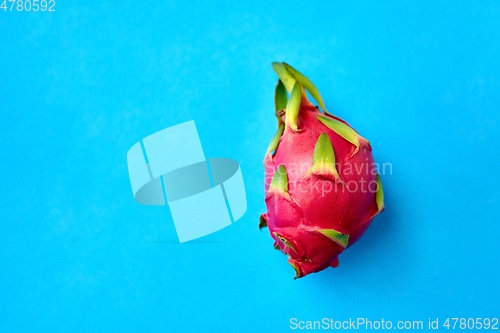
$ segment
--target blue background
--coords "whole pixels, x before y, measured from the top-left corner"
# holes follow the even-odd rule
[[[0,125],[1,129],[0,332],[176,332],[287,331],[292,317],[302,320],[365,318],[372,320],[440,320],[440,326],[447,317],[500,317],[499,264],[499,228],[500,60],[500,4],[495,1],[362,1],[272,2],[258,0],[249,2],[164,1],[153,4],[134,1],[56,1],[55,12],[0,12]],[[340,267],[293,281],[294,272],[282,254],[274,250],[268,232],[257,228],[260,213],[265,212],[262,159],[275,130],[273,97],[276,78],[270,62],[287,61],[311,78],[323,94],[329,110],[350,122],[372,145],[376,161],[393,165],[393,173],[383,175],[387,210],[377,217],[362,239],[340,257]],[[151,133],[188,120],[195,120],[207,157],[228,157],[240,161],[247,191],[248,211],[240,221],[197,242],[179,244],[168,208],[144,206],[134,202],[127,173],[126,152],[135,142]]]

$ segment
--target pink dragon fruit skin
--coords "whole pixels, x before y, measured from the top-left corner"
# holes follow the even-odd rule
[[[326,109],[322,98],[319,92],[309,79],[286,63],[273,63],[273,67],[279,77],[275,97],[276,114],[278,121],[278,130],[270,144],[264,160],[265,172],[265,184],[267,213],[261,215],[259,228],[267,226],[272,237],[275,241],[274,246],[289,257],[288,261],[296,271],[297,278],[332,267],[338,267],[338,255],[358,240],[366,230],[376,215],[384,209],[382,187],[375,165],[370,144],[344,121],[330,114]],[[325,113],[308,101],[306,89]]]

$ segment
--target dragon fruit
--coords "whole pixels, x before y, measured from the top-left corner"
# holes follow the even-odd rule
[[[355,243],[370,225],[375,215],[384,210],[382,186],[372,154],[369,141],[362,137],[345,121],[329,113],[318,90],[308,78],[286,63],[273,63],[273,68],[279,77],[275,92],[275,107],[278,124],[278,129],[269,146],[264,160],[265,172],[265,184],[267,213],[261,215],[259,227],[268,227],[271,236],[274,240],[274,247],[285,254],[296,273],[295,279],[339,265],[338,256],[347,248]],[[314,106],[308,99],[306,90],[319,106]]]

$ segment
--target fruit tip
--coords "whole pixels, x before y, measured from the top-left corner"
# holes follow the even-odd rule
[[[331,115],[327,110],[323,99],[319,91],[312,81],[303,74],[285,62],[283,62],[283,65],[288,72],[299,82],[300,82],[303,88],[308,91],[327,115]],[[307,95],[303,94],[305,95],[307,99]]]

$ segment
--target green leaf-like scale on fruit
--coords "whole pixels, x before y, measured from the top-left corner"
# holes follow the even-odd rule
[[[353,152],[351,156],[355,155],[359,150],[362,145],[367,145],[369,148],[369,142],[363,138],[355,131],[349,126],[337,120],[326,117],[325,116],[317,115],[317,118],[326,126],[356,147],[355,151]]]
[[[292,130],[296,131],[298,130],[297,125],[297,121],[300,108],[301,100],[301,86],[297,81],[294,85],[287,104],[285,118],[286,116],[286,125],[290,127]]]
[[[309,171],[309,174],[313,173],[317,175],[322,175],[333,180],[337,182],[341,182],[341,180],[336,169],[335,162],[335,156],[332,144],[327,134],[323,132],[319,137],[316,143],[313,154],[313,165]]]
[[[377,183],[376,202],[378,208],[378,212],[380,212],[384,210],[385,208],[384,202],[384,198],[383,189],[381,181],[379,174],[377,174],[376,179]]]
[[[294,262],[288,261],[291,266],[292,266],[296,273],[295,277],[293,278],[296,279],[301,277],[300,269],[293,263]]]
[[[265,227],[267,227],[267,222],[264,217],[263,214],[260,217],[259,225],[259,229],[261,229]]]
[[[290,74],[286,68],[282,63],[274,62],[273,64],[272,62],[273,69],[279,77],[280,79],[283,83],[286,89],[290,94],[291,92],[296,81],[296,80],[292,74]]]
[[[326,114],[330,115],[330,114],[327,110],[323,99],[318,89],[317,88],[310,79],[309,79],[304,75],[288,64],[286,63],[282,63],[285,67],[292,75],[311,95],[317,102],[322,109],[323,109]]]
[[[330,139],[326,133],[322,133],[319,137],[315,145],[313,156],[313,164],[335,164],[335,157],[333,148]]]
[[[288,191],[288,176],[285,168],[281,163],[277,169],[274,174],[271,181],[268,192],[275,190],[287,193]]]
[[[293,250],[295,253],[296,251],[295,249],[288,240],[278,234],[277,232],[273,232],[274,235],[279,239],[287,246]]]
[[[325,229],[321,230],[317,230],[321,233],[330,239],[344,248],[348,247],[348,243],[349,235],[343,234],[333,229]]]
[[[284,124],[281,124],[278,129],[270,143],[270,144],[267,150],[267,153],[270,153],[276,149],[277,149],[279,142],[284,130]]]
[[[286,108],[287,100],[288,102],[288,97],[286,89],[280,79],[278,79],[278,80],[275,91],[275,114],[277,119],[278,125],[279,126],[284,122],[279,114],[279,113]]]
[[[286,89],[281,80],[278,80],[275,91],[275,111],[277,112],[285,108],[287,104],[288,98],[288,97]]]

